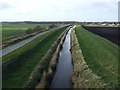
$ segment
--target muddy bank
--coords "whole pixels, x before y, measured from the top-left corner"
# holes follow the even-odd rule
[[[56,67],[58,62],[59,53],[62,47],[62,45],[65,39],[66,35],[70,28],[70,27],[57,39],[59,40],[55,43],[59,43],[54,45],[57,46],[55,52],[52,54],[52,58],[51,58],[49,66],[48,71],[43,73],[41,77],[40,79],[39,77],[38,83],[36,87],[37,88],[49,88],[55,72],[56,71]]]
[[[75,34],[75,33],[74,29],[71,34],[71,43],[72,41],[71,46],[72,44],[71,49],[72,58],[73,62],[72,60],[73,67],[73,71],[71,79],[72,84],[72,88],[101,88],[106,86],[107,85],[103,83],[101,79],[102,78],[93,73],[91,69],[90,69],[85,61],[84,57],[80,48],[77,38]]]
[[[119,37],[120,33],[119,29],[120,31],[120,27],[99,27],[87,26],[83,26],[84,28],[93,33],[105,38],[113,42],[114,43],[118,44],[119,46],[120,44]]]

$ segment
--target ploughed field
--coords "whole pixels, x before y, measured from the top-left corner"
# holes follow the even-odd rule
[[[119,45],[120,45],[119,38],[118,40],[118,36],[120,33],[119,29],[120,31],[120,27],[110,27],[96,26],[83,26],[84,28],[91,32],[101,36]]]

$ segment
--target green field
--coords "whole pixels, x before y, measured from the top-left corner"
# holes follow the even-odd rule
[[[4,69],[3,76],[3,88],[13,88],[11,87],[18,88],[23,87],[23,86],[28,80],[37,63],[40,61],[47,51],[51,48],[52,44],[56,41],[59,36],[64,32],[67,27],[63,27],[60,29],[51,31],[40,36],[34,40],[18,49],[4,56],[3,57],[3,65],[8,64],[6,63],[12,62],[8,67]]]
[[[40,26],[45,28],[47,30],[49,25],[48,24],[42,25],[44,24],[2,24],[2,39],[3,41],[16,37],[28,34],[25,32],[28,28],[34,28],[36,26],[40,25]],[[0,33],[1,35],[1,30]]]
[[[107,84],[107,87],[118,87],[118,50],[120,50],[117,45],[111,42],[106,39],[92,33],[86,30],[80,26],[78,26],[75,28],[75,32],[78,39],[79,44],[81,49],[86,62],[90,69],[101,78],[102,81]]]

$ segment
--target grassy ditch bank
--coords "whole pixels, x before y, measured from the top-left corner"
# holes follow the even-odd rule
[[[50,88],[51,83],[56,70],[56,68],[58,61],[59,53],[62,48],[62,46],[64,42],[66,35],[68,32],[70,28],[70,26],[58,39],[55,43],[54,45],[56,46],[56,49],[53,54],[51,58],[49,66],[48,71],[43,73],[42,78],[38,84],[36,88]]]
[[[92,33],[86,30],[80,26],[77,26],[75,29],[75,33],[78,39],[78,41],[80,48],[82,51],[85,61],[88,66],[88,68],[92,70],[93,73],[100,77],[100,81],[101,80],[105,83],[105,87],[111,88],[115,88],[118,87],[118,52],[119,48],[118,45],[115,44],[111,42],[106,39]],[[79,76],[79,73],[78,74]]]
[[[68,26],[64,26],[66,27],[63,27],[59,29],[48,32],[40,36],[34,40],[28,43],[20,48],[19,48],[16,50],[4,56],[3,57],[3,88],[18,88],[23,87],[28,85],[25,85],[28,81],[31,75],[31,74],[35,68],[39,61],[40,63],[40,60],[43,66],[44,64],[44,68],[41,70],[41,74],[48,66],[48,62],[46,61],[45,60],[43,64],[42,61],[42,59],[47,52],[52,46],[53,44],[57,39],[65,30]],[[35,83],[31,84],[34,86],[33,84]]]
[[[97,75],[93,73],[91,69],[89,69],[87,64],[85,60],[84,61],[84,57],[81,50],[79,46],[78,40],[75,34],[75,31],[72,31],[71,34],[71,50],[72,58],[73,62],[72,60],[73,66],[73,71],[71,79],[73,89],[74,88],[100,88],[105,86],[105,84],[103,84],[103,83]]]

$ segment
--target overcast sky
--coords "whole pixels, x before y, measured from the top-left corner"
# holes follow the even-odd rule
[[[0,0],[0,21],[118,21],[118,1],[120,0]]]

